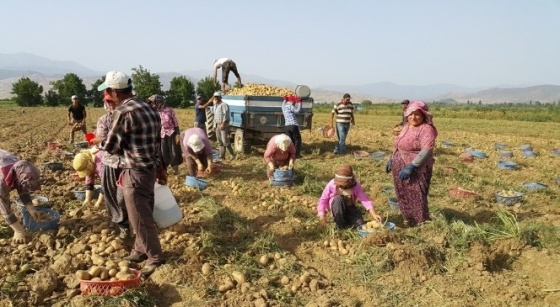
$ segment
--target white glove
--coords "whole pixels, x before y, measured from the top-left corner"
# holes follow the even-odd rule
[[[101,193],[100,192],[97,200],[95,204],[96,209],[97,208],[100,207],[103,202],[104,198],[104,195]]]
[[[96,145],[92,147],[88,150],[90,151],[92,155],[94,155],[100,150]]]
[[[207,163],[208,166],[206,170],[207,173],[211,173],[212,171],[212,161],[213,160],[209,159],[208,158]]]
[[[274,171],[275,167],[273,162],[268,162],[267,166],[270,171]]]
[[[294,160],[292,159],[289,160],[288,169],[292,170],[290,169],[293,169],[294,165]]]
[[[14,234],[12,238],[12,242],[16,244],[21,244],[26,243],[26,233],[23,227],[19,221],[18,221],[14,223],[10,225],[10,226],[14,232]]]
[[[197,165],[197,169],[200,171],[202,171],[204,169],[202,164],[200,160],[198,159],[195,160],[195,161]]]
[[[85,193],[85,198],[83,204],[83,206],[87,206],[92,205],[93,190],[86,190]]]
[[[37,220],[38,218],[38,213],[35,209],[34,205],[30,204],[25,206],[27,211],[34,220]]]

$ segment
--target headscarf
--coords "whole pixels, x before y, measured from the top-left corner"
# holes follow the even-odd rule
[[[147,102],[151,104],[156,111],[161,111],[162,109],[166,107],[164,97],[158,94],[157,94],[150,96],[147,100]]]
[[[285,152],[287,151],[291,143],[291,140],[289,136],[285,134],[280,134],[275,136],[275,143],[279,149]]]
[[[334,182],[336,186],[342,189],[347,189],[353,187],[356,183],[355,178],[353,172],[352,166],[348,164],[342,164],[344,165],[340,165],[335,168],[335,175]]]
[[[437,137],[437,130],[433,123],[433,116],[429,113],[429,109],[428,105],[424,102],[422,101],[416,100],[410,102],[404,112],[404,116],[407,117],[413,113],[414,112],[418,110],[422,112],[424,116],[424,122],[429,125],[431,125],[434,129]]]
[[[80,178],[83,178],[88,176],[92,174],[94,170],[94,158],[92,154],[89,150],[83,150],[74,157],[73,163],[73,167],[77,172]]]
[[[20,160],[15,162],[10,170],[4,180],[7,186],[11,189],[17,189],[18,192],[25,191],[33,191],[41,189],[40,175],[40,171],[30,162],[26,160]]]

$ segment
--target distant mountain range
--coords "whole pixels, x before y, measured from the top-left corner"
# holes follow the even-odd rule
[[[485,88],[471,88],[450,84],[440,84],[424,86],[399,85],[391,82],[382,82],[360,85],[322,85],[312,89],[312,95],[317,103],[339,101],[343,93],[350,93],[354,102],[370,100],[374,103],[389,102],[399,102],[404,99],[422,99],[426,101],[441,101],[453,103],[463,103],[469,102],[496,103],[510,102],[517,103],[525,103],[537,101],[544,103],[560,101],[560,85],[541,85],[525,87]],[[28,77],[42,85],[45,91],[50,88],[50,82],[61,79],[66,73],[75,73],[82,79],[86,87],[90,88],[92,83],[106,72],[96,71],[72,61],[56,61],[29,53],[7,54],[0,53],[0,99],[12,97],[11,92],[12,84],[24,76]],[[152,72],[159,75],[164,89],[168,88],[171,80],[178,76],[185,76],[196,84],[201,79],[211,74],[210,70],[187,70],[176,72]],[[275,80],[251,74],[242,74],[243,82],[262,83],[284,87],[295,88],[297,84],[289,81]]]

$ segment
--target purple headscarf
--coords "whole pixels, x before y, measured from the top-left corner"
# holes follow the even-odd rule
[[[409,103],[405,111],[404,112],[404,116],[407,117],[416,111],[420,111],[423,113],[424,117],[424,121],[425,123],[430,125],[435,128],[434,129],[437,137],[437,130],[434,125],[432,120],[433,116],[427,111],[429,111],[429,107],[428,106],[425,102],[417,100],[414,100]]]
[[[157,94],[150,96],[147,100],[148,103],[152,105],[152,106],[156,111],[160,111],[164,109],[166,106],[164,97],[158,94]]]

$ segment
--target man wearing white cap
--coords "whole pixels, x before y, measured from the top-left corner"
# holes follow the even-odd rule
[[[296,149],[289,136],[285,134],[280,134],[272,137],[268,142],[266,150],[264,154],[264,160],[267,165],[267,175],[270,180],[276,168],[285,167],[289,169],[293,169],[296,156]]]
[[[188,176],[197,177],[198,171],[206,171],[207,173],[211,173],[212,167],[212,146],[205,132],[201,128],[195,127],[186,130],[183,134],[182,139],[182,145],[183,159],[187,166]]]
[[[117,105],[114,113],[113,123],[105,139],[100,141],[100,149],[120,156],[122,170],[118,182],[122,187],[125,204],[128,213],[129,221],[136,235],[133,250],[124,260],[138,263],[146,260],[142,272],[145,277],[153,273],[158,266],[164,263],[162,250],[153,216],[154,202],[154,186],[156,181],[166,183],[166,171],[162,167],[163,163],[160,156],[160,142],[161,120],[158,112],[147,103],[141,100],[133,94],[132,81],[128,76],[121,72],[112,71],[107,73],[105,81],[98,87],[98,91],[105,91]]]
[[[74,143],[74,132],[81,130],[85,135],[87,132],[86,124],[85,122],[87,115],[85,107],[81,105],[79,101],[78,96],[74,95],[71,98],[72,104],[68,108],[68,125],[72,127],[70,137],[70,143]]]

